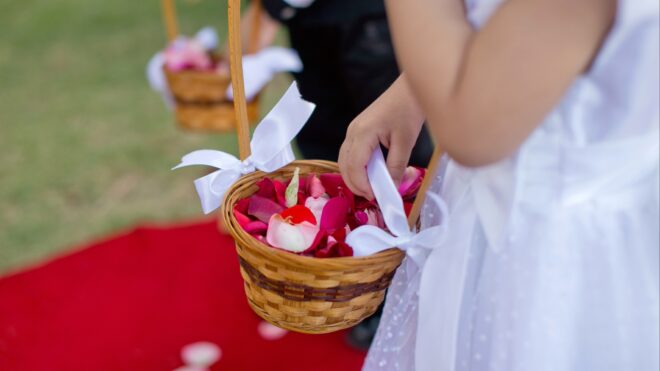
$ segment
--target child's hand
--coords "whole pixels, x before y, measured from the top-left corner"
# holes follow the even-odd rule
[[[356,194],[373,200],[373,194],[367,178],[366,166],[374,150],[381,144],[386,147],[389,151],[386,161],[389,170],[396,184],[399,182],[408,163],[411,153],[421,129],[424,120],[424,116],[415,99],[410,92],[405,76],[401,75],[392,85],[389,89],[385,92],[364,111],[354,119],[348,128],[345,140],[341,147],[338,160],[341,173],[348,187]]]

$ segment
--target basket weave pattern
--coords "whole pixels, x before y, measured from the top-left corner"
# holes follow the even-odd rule
[[[279,327],[303,333],[327,333],[353,326],[373,313],[384,299],[385,290],[389,285],[396,269],[404,258],[404,253],[394,248],[366,257],[316,258],[297,255],[270,247],[260,242],[244,231],[233,216],[233,207],[237,201],[251,195],[257,191],[256,181],[264,177],[290,180],[296,167],[300,168],[300,174],[338,172],[337,164],[327,161],[307,160],[295,162],[273,173],[256,172],[243,177],[228,190],[222,208],[222,216],[225,226],[234,238],[241,265],[241,273],[245,282],[245,289],[249,304],[258,315]]]

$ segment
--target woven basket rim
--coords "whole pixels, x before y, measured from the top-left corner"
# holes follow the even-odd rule
[[[277,178],[277,174],[282,172],[286,169],[293,168],[297,166],[311,166],[325,168],[332,172],[339,172],[337,163],[324,160],[296,160],[279,170],[269,173],[259,171],[243,176],[233,184],[225,194],[221,211],[222,217],[229,232],[236,241],[244,246],[248,246],[259,253],[266,256],[272,260],[307,268],[330,269],[349,269],[353,267],[357,269],[365,264],[373,264],[388,261],[396,256],[400,256],[404,254],[400,249],[393,247],[368,256],[360,256],[321,258],[300,255],[272,247],[256,239],[242,229],[233,215],[233,206],[238,199],[233,199],[236,192],[244,189],[253,186],[255,181],[266,176]],[[308,174],[301,167],[301,175]]]

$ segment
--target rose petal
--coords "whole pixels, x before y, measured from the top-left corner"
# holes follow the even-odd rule
[[[321,219],[322,212],[324,207],[330,198],[325,195],[318,198],[310,197],[307,198],[304,205],[313,213],[317,221]]]
[[[405,170],[401,181],[399,185],[398,190],[401,195],[405,199],[412,197],[416,194],[420,187],[422,182],[425,171],[421,169],[412,166],[408,166]]]
[[[340,257],[354,256],[353,255],[354,253],[352,247],[349,246],[349,245],[342,241],[338,241],[338,253]]]
[[[369,220],[369,218],[366,212],[358,210],[358,211],[355,212],[355,218],[357,222],[358,227],[359,226],[367,224]]]
[[[275,197],[277,201],[282,207],[286,207],[286,200],[285,196],[286,186],[283,182],[277,180],[273,180],[273,184],[275,191]]]
[[[281,205],[271,200],[257,195],[250,196],[250,201],[248,209],[248,214],[264,222],[268,223],[273,214],[277,214],[283,211],[285,209]]]
[[[332,235],[333,238],[337,241],[345,241],[347,234],[351,231],[346,229],[348,228],[339,228],[341,229],[337,229]]]
[[[298,193],[297,199],[298,205],[300,205],[304,206],[306,201],[308,197],[304,192],[300,191]]]
[[[236,219],[239,225],[244,229],[251,222],[250,218],[239,211],[235,208],[234,208],[233,212]]]
[[[261,337],[266,340],[277,340],[281,338],[286,335],[288,331],[273,325],[265,321],[259,323],[257,330]]]
[[[345,183],[342,178],[340,174],[334,173],[326,173],[320,175],[319,179],[326,192],[331,197],[335,197],[339,196],[339,191],[343,188],[347,188]]]
[[[315,238],[310,247],[301,253],[302,255],[313,256],[318,249],[324,247],[327,243],[328,233],[322,230],[319,230],[319,231],[315,237]]]
[[[261,221],[252,221],[245,225],[243,228],[246,232],[254,235],[255,234],[263,234],[267,231],[268,225],[265,223]]]
[[[406,216],[409,216],[412,210],[413,204],[413,202],[404,202],[404,208]]]
[[[309,248],[314,242],[319,231],[318,227],[308,222],[303,222],[299,224],[293,225],[288,222],[278,214],[274,214],[271,218],[268,225],[267,236],[266,236],[268,243],[272,246],[286,250],[296,252],[302,252]]]
[[[285,191],[285,198],[287,207],[291,207],[298,204],[298,198],[300,179],[299,172],[300,174],[300,167],[295,167],[294,174],[290,182]]]
[[[186,365],[189,366],[207,367],[218,361],[221,357],[222,353],[220,348],[215,344],[208,342],[196,342],[183,347],[181,351],[181,357]]]
[[[250,198],[245,198],[236,202],[236,203],[233,208],[243,214],[247,215],[248,211],[248,207],[250,202]]]
[[[367,225],[371,225],[376,226],[380,228],[385,228],[384,220],[381,211],[376,208],[366,209],[365,211],[368,217]]]
[[[288,221],[293,224],[298,224],[306,221],[310,223],[315,225],[317,224],[317,220],[311,210],[304,206],[300,205],[296,205],[283,211],[280,215],[285,219],[291,218]]]
[[[259,188],[255,195],[257,195],[273,200],[275,199],[275,187],[273,181],[269,178],[266,177],[257,182],[256,185]]]
[[[316,198],[320,197],[326,193],[326,191],[322,183],[319,178],[315,175],[313,175],[308,178],[308,181],[307,188],[309,196]]]
[[[334,197],[329,200],[323,208],[320,224],[320,228],[324,230],[333,231],[337,229],[343,228],[346,224],[349,207],[348,201],[342,197]]]

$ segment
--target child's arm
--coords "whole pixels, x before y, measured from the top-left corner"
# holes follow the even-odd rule
[[[511,0],[504,2],[481,30],[475,31],[466,19],[462,0],[387,0],[386,4],[398,60],[406,74],[412,91],[426,114],[430,129],[436,142],[455,160],[468,166],[480,166],[500,160],[513,152],[525,139],[558,101],[574,79],[588,67],[609,29],[616,11],[616,0]]]

